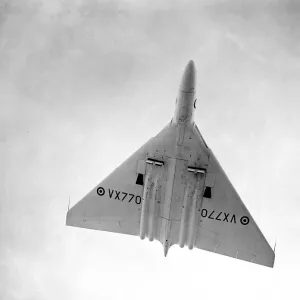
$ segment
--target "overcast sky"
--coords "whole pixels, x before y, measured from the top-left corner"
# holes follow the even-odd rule
[[[0,0],[0,269],[0,299],[6,300],[157,299],[264,299],[296,299],[299,294],[300,240],[300,193],[298,187],[300,152],[299,98],[300,94],[300,4],[298,0],[256,1],[170,1],[30,0]],[[277,239],[275,267],[271,269],[196,249],[192,251],[173,246],[165,259],[160,242],[142,241],[137,237],[66,227],[65,220],[69,195],[72,206],[132,153],[170,121],[174,110],[175,99],[183,69],[190,59],[194,59],[198,72],[198,101],[196,123],[272,247]]]

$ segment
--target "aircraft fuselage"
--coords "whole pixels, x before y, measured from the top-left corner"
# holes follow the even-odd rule
[[[200,165],[204,168],[207,161],[207,155],[203,149],[198,149],[192,145],[188,136],[192,137],[195,131],[194,126],[194,115],[196,108],[196,69],[193,61],[191,59],[185,68],[180,84],[176,100],[175,113],[171,123],[172,130],[174,133],[174,140],[165,151],[166,168],[162,168],[154,165],[148,166],[143,197],[144,201],[142,207],[140,232],[140,236],[143,240],[148,235],[150,242],[157,237],[154,232],[159,232],[159,239],[162,243],[164,248],[164,255],[166,256],[174,236],[179,234],[179,245],[183,248],[186,244],[191,250],[195,245],[196,225],[198,221],[199,215],[197,211],[201,204],[201,196],[203,189],[205,177],[203,173],[192,173],[186,172],[188,166]],[[155,201],[156,195],[156,191],[165,179],[166,184],[162,188],[162,193],[165,195],[162,201]],[[186,182],[190,183],[186,189]],[[156,206],[158,202],[160,209]],[[201,152],[201,160],[199,155]]]

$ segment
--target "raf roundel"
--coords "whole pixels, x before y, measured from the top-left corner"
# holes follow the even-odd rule
[[[99,196],[103,196],[105,193],[105,189],[101,187],[98,187],[97,189],[97,193]]]
[[[245,216],[241,217],[240,221],[242,225],[246,225],[249,224],[249,217]]]

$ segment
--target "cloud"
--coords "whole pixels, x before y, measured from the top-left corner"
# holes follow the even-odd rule
[[[297,187],[299,119],[299,43],[298,34],[299,6],[296,1],[135,1],[16,1],[2,2],[1,10],[0,69],[0,136],[1,148],[0,233],[0,262],[3,267],[0,282],[0,287],[7,299],[83,298],[88,289],[91,296],[97,295],[99,282],[117,282],[115,259],[130,276],[122,272],[122,290],[114,292],[119,296],[130,286],[138,286],[138,291],[142,293],[144,281],[151,282],[159,268],[165,285],[177,281],[166,269],[175,267],[156,256],[156,245],[142,244],[135,240],[87,231],[71,231],[64,226],[68,197],[75,202],[166,123],[172,112],[182,69],[189,59],[194,59],[198,69],[198,101],[197,122],[201,131],[254,216],[258,217],[263,231],[272,236],[282,211],[285,219],[280,224],[285,237],[285,243],[279,259],[281,266],[276,274],[285,273],[284,266],[290,264],[297,250],[293,238],[300,230],[296,219],[299,208]],[[208,263],[206,269],[218,276],[224,275],[213,263],[207,255]],[[184,261],[190,254],[185,253],[179,264],[181,273],[193,272]],[[228,262],[221,270],[243,272]],[[209,294],[210,283],[203,277],[205,284],[204,294]],[[102,284],[103,291],[108,293],[114,286]],[[285,289],[288,285],[283,283],[275,289]],[[216,291],[216,297],[224,297],[225,293]],[[151,270],[146,275],[141,267]],[[203,254],[198,252],[191,262]],[[147,253],[147,260],[142,253]]]

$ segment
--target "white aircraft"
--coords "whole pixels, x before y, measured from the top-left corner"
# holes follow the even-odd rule
[[[237,193],[211,150],[207,145],[194,121],[194,116],[196,108],[196,72],[194,63],[191,59],[185,69],[176,101],[175,113],[170,123],[140,148],[68,211],[66,221],[66,225],[139,236],[143,240],[146,236],[151,241],[158,240],[163,244],[165,257],[171,245],[178,244],[182,247],[186,246],[190,249],[197,248],[270,267],[274,265],[275,254]]]

